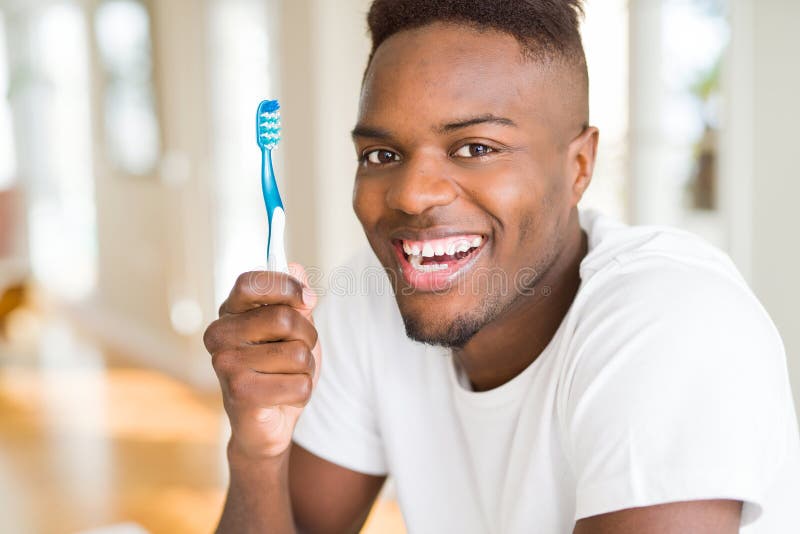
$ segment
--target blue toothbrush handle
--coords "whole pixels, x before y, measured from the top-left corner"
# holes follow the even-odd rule
[[[286,221],[284,209],[277,186],[272,165],[271,150],[266,149],[262,151],[262,192],[267,212],[269,231],[267,247],[267,270],[289,273],[288,264],[285,249],[285,231]]]

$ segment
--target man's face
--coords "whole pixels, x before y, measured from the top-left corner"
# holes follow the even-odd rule
[[[365,79],[354,140],[360,161],[355,181],[353,206],[374,251],[396,285],[396,298],[410,338],[451,347],[461,346],[485,325],[531,297],[533,285],[551,265],[562,247],[562,234],[574,202],[566,153],[570,141],[581,132],[581,119],[570,106],[571,90],[559,68],[524,59],[518,41],[505,34],[438,23],[393,35],[376,52]]]

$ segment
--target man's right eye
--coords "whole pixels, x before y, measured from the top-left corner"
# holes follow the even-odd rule
[[[383,149],[377,149],[364,153],[363,160],[367,163],[373,165],[380,165],[399,161],[399,155],[391,151]]]

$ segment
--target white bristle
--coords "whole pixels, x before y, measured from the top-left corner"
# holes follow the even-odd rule
[[[263,147],[270,150],[274,149],[279,143],[281,139],[280,130],[281,132],[281,115],[279,109],[274,111],[259,113],[259,128],[261,129],[258,138]]]

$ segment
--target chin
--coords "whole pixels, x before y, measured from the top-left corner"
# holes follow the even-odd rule
[[[446,313],[447,306],[437,306],[435,302],[412,308],[398,298],[398,303],[407,335],[410,339],[427,344],[449,348],[460,348],[464,346],[487,324],[500,314],[501,306],[496,297],[486,294],[481,302],[465,311],[454,313]],[[447,298],[443,296],[438,298]]]

